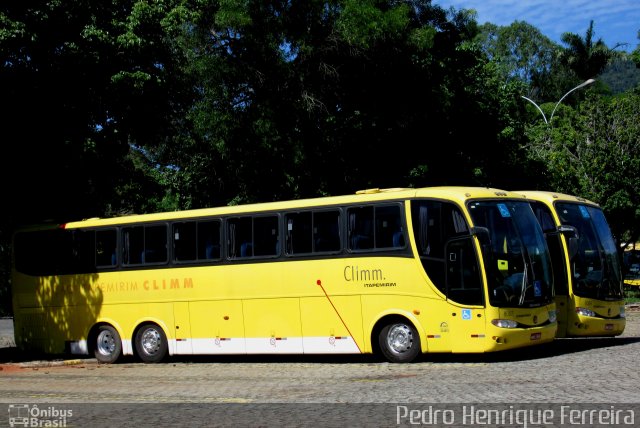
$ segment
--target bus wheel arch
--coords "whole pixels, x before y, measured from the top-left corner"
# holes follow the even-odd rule
[[[134,343],[133,348],[136,356],[145,363],[155,363],[163,361],[169,353],[167,335],[162,327],[156,323],[151,321],[147,321],[140,324],[136,329],[133,336]]]
[[[419,332],[413,321],[401,315],[388,315],[383,317],[377,322],[372,330],[371,341],[373,352],[388,361],[394,363],[408,363],[413,361],[422,353],[421,340]]]
[[[95,358],[101,363],[115,363],[122,355],[122,342],[121,337],[117,329],[110,324],[106,323],[99,323],[92,328],[88,336],[89,351],[94,354]]]

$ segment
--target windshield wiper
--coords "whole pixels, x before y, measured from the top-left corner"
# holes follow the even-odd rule
[[[525,294],[528,288],[527,284],[528,282],[528,276],[529,262],[528,264],[526,260],[523,252],[524,266],[523,278],[521,286],[521,292],[519,302],[519,306],[523,306],[525,298]]]

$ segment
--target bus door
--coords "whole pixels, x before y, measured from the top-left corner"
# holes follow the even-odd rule
[[[569,312],[575,310],[570,304],[569,293],[570,273],[567,267],[568,259],[571,259],[577,250],[577,232],[575,228],[570,226],[560,226],[556,227],[554,219],[550,208],[542,202],[531,201],[530,204],[537,219],[543,230],[551,259],[552,264],[556,309],[558,328],[556,335],[558,337],[564,337],[566,334]],[[564,245],[561,239],[564,234]]]
[[[451,352],[472,352],[483,351],[485,347],[485,319],[484,296],[481,276],[472,236],[465,236],[449,241],[446,246],[446,286],[447,300],[450,304],[449,309],[449,335],[451,339]]]

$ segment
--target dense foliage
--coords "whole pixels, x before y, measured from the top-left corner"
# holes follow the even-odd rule
[[[608,49],[602,40],[593,40],[593,22],[583,36],[569,33],[563,37],[565,46],[557,45],[524,21],[507,26],[478,25],[471,10],[446,11],[427,0],[270,0],[56,1],[23,2],[10,0],[0,4],[0,90],[5,108],[1,121],[5,146],[13,154],[2,157],[5,208],[0,215],[0,307],[8,308],[8,267],[11,232],[21,224],[72,220],[89,217],[346,193],[363,188],[453,184],[521,188],[552,188],[589,197],[604,205],[619,239],[637,239],[640,216],[637,185],[640,136],[637,92],[616,90],[616,97],[600,82],[566,97],[549,126],[523,95],[540,103],[547,118],[565,92],[588,78],[597,77],[613,59],[640,62],[638,50],[627,58]]]

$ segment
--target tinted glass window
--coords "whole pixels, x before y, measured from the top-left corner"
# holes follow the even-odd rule
[[[220,258],[220,236],[221,222],[218,220],[210,221],[193,221],[174,223],[172,227],[173,232],[174,258],[174,262],[187,262],[207,260],[214,260]]]
[[[245,258],[257,256],[274,256],[279,254],[279,224],[277,216],[261,216],[259,217],[252,217],[232,218],[228,220],[229,246],[229,258]]]
[[[348,212],[349,243],[350,249],[355,251],[390,248],[401,248],[405,246],[405,240],[402,225],[400,205],[392,205],[370,206],[350,208]]]
[[[137,226],[125,227],[122,229],[123,243],[123,264],[128,265],[151,263],[163,263],[167,261],[167,227],[164,225],[151,225],[147,226]]]

